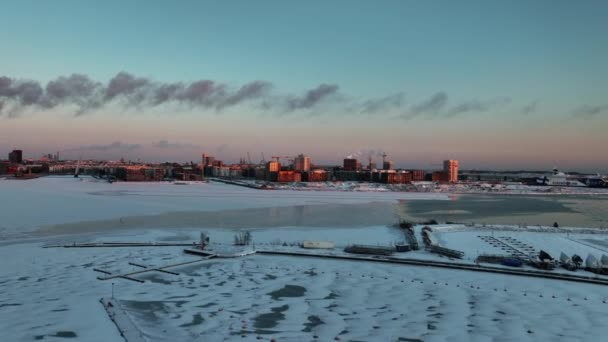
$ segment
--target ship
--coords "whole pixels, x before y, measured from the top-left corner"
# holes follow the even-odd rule
[[[608,187],[608,178],[602,176],[598,174],[599,175],[584,177],[586,178],[580,180],[585,183],[588,187],[597,188],[604,188]]]
[[[568,187],[589,187],[586,183],[582,182],[578,179],[570,176],[563,172],[561,172],[557,169],[553,169],[553,173],[550,177],[545,176],[541,178],[537,178],[536,181],[537,185],[555,186]]]

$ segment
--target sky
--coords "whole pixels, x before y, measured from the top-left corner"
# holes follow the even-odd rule
[[[351,154],[378,159],[382,151],[400,167],[436,169],[444,159],[459,159],[462,169],[554,169],[608,172],[608,19],[608,1],[562,1],[433,1],[198,1],[0,1],[0,159],[15,147],[24,150],[24,157],[34,158],[59,151],[64,158],[139,159],[149,161],[198,161],[203,152],[229,162],[250,156],[255,163],[264,156],[308,154],[316,164],[340,164],[343,158]]]

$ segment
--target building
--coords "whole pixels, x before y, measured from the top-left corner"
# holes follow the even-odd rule
[[[393,161],[384,161],[383,164],[383,170],[393,170]]]
[[[214,166],[215,159],[213,156],[209,156],[205,154],[202,154],[202,162],[204,166]]]
[[[267,168],[266,168],[268,172],[277,172],[281,170],[281,165],[278,161],[274,160],[267,162]]]
[[[447,182],[454,183],[458,182],[458,171],[459,167],[458,162],[457,160],[445,160],[443,164],[443,172],[445,173]]]
[[[8,156],[11,163],[21,164],[23,162],[22,151],[23,150],[12,150],[14,151],[10,152]]]
[[[343,169],[346,171],[356,171],[360,169],[360,164],[357,159],[351,158],[345,158],[343,162]]]
[[[301,180],[301,173],[300,173],[296,171],[289,170],[285,170],[287,171],[278,171],[277,174],[277,182],[283,183],[300,182]]]
[[[6,162],[0,161],[0,175],[4,174],[8,174],[9,168],[11,167],[10,163]]]
[[[322,169],[316,169],[304,174],[306,175],[306,179],[305,180],[309,182],[324,182],[328,181],[329,176],[327,171]]]
[[[424,170],[409,170],[409,171],[411,174],[411,181],[425,181],[425,177],[426,173]]]
[[[294,170],[297,171],[302,172],[306,172],[310,171],[311,166],[310,157],[300,154],[295,158],[294,163]]]
[[[431,173],[431,178],[430,180],[434,182],[447,182],[448,180],[447,173],[446,173],[442,171],[435,171]]]
[[[267,181],[276,182],[278,178],[278,174],[281,169],[281,164],[276,160],[272,160],[268,162],[267,161],[266,170],[266,179]]]

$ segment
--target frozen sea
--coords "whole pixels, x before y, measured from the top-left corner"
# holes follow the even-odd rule
[[[202,230],[208,232],[214,244],[229,244],[236,231],[250,230],[258,248],[278,248],[306,240],[332,240],[340,247],[352,243],[386,245],[402,241],[402,233],[390,226],[400,217],[425,219],[464,215],[462,222],[499,223],[511,215],[520,215],[515,223],[540,224],[523,218],[547,215],[543,222],[560,214],[583,217],[582,221],[560,219],[563,225],[601,227],[605,216],[605,198],[589,203],[587,198],[530,199],[523,204],[505,205],[503,197],[458,197],[443,194],[409,193],[264,191],[213,183],[184,185],[162,184],[107,183],[63,177],[51,177],[27,181],[0,181],[0,318],[3,341],[63,340],[86,341],[123,341],[98,300],[113,294],[146,341],[247,341],[260,340],[295,341],[513,341],[599,341],[608,334],[608,287],[596,285],[454,270],[361,262],[256,255],[235,259],[215,259],[172,269],[180,275],[153,272],[137,276],[144,284],[126,280],[100,281],[93,267],[119,273],[139,269],[128,262],[157,266],[197,259],[183,253],[181,247],[127,248],[42,248],[45,244],[99,241],[192,242]],[[562,250],[568,253],[605,253],[608,237],[601,232],[595,234],[523,232],[447,229],[437,229],[437,238],[446,246],[467,251],[465,262],[471,262],[474,254],[495,252],[479,235],[508,236],[555,254]],[[414,258],[437,258],[421,251],[406,254]],[[500,209],[491,203],[498,199]]]

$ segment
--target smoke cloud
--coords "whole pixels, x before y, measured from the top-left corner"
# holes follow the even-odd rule
[[[585,105],[573,111],[573,116],[579,118],[590,119],[600,115],[604,113],[608,113],[608,105],[599,105],[593,106],[589,105]]]
[[[399,92],[382,98],[372,99],[365,101],[362,105],[361,109],[361,113],[366,114],[372,114],[382,112],[390,111],[394,109],[400,108],[404,103],[405,94],[403,92]]]
[[[136,108],[142,110],[168,105],[182,106],[191,109],[205,109],[219,112],[227,108],[251,102],[260,109],[266,111],[275,111],[279,116],[301,111],[314,112],[317,107],[327,104],[329,99],[341,99],[338,85],[323,83],[298,95],[276,94],[273,90],[273,84],[267,81],[256,80],[236,87],[212,80],[198,80],[190,82],[158,82],[146,77],[137,76],[124,71],[117,74],[105,83],[94,80],[83,74],[74,74],[67,76],[61,76],[42,85],[37,81],[16,79],[0,75],[0,116],[17,117],[24,109],[47,110],[62,106],[75,108],[74,115],[80,116],[110,105],[125,109]],[[448,108],[448,93],[440,91],[425,100],[413,104],[400,117],[406,120],[421,116],[429,118],[447,118],[468,112],[486,112],[499,105],[511,101],[506,98],[488,101],[469,101]],[[367,114],[403,111],[405,94],[400,92],[383,97],[367,99],[360,102],[345,104],[343,110]],[[605,106],[585,106],[576,111],[575,116],[591,117],[605,110]],[[531,113],[535,108],[537,103],[532,103],[523,110]]]
[[[448,96],[445,92],[441,91],[435,94],[428,99],[421,102],[417,104],[412,105],[409,111],[400,115],[399,118],[406,120],[409,120],[422,115],[435,116],[447,105],[448,101]]]
[[[152,143],[152,146],[157,148],[166,149],[182,149],[186,148],[195,149],[200,148],[200,146],[188,143],[171,143],[167,140],[160,140],[160,141]]]
[[[380,157],[384,154],[384,151],[380,149],[374,148],[365,148],[358,151],[351,153],[346,156],[346,158],[350,159],[365,158],[373,157],[371,158]]]
[[[538,105],[538,101],[534,101],[530,103],[522,108],[521,112],[525,115],[529,115],[535,113],[537,109]]]
[[[452,117],[463,113],[472,112],[485,112],[497,107],[511,102],[511,98],[499,98],[497,99],[483,102],[475,100],[465,102],[455,106],[450,109],[443,117]]]
[[[191,82],[157,82],[145,77],[136,76],[126,72],[120,72],[109,80],[106,84],[90,79],[87,75],[75,74],[60,77],[47,83],[44,88],[38,81],[13,79],[5,76],[0,76],[0,114],[7,113],[11,116],[17,116],[23,109],[30,108],[46,110],[61,106],[74,106],[78,109],[73,113],[78,116],[110,104],[115,104],[125,108],[138,107],[145,109],[171,103],[187,106],[191,108],[202,108],[213,109],[217,111],[249,101],[267,101],[272,86],[270,82],[257,80],[235,88],[212,80],[199,80]],[[275,101],[270,104],[270,108],[282,108],[287,101],[290,110],[311,108],[336,91],[338,86],[322,84],[316,88],[310,90],[302,97],[282,97],[283,101]]]
[[[444,119],[453,117],[464,113],[475,112],[486,112],[490,110],[501,106],[510,103],[511,99],[508,97],[500,97],[492,100],[482,101],[474,100],[463,102],[446,109],[448,105],[448,95],[444,92],[438,92],[428,99],[412,106],[409,112],[400,115],[400,118],[407,120],[422,116],[432,119]]]
[[[64,151],[104,151],[117,150],[128,151],[141,148],[143,146],[139,144],[132,144],[116,141],[106,145],[92,145],[82,146],[66,150]]]
[[[293,97],[288,100],[287,104],[290,111],[301,109],[308,109],[316,105],[325,99],[337,93],[339,88],[338,85],[321,84],[316,88],[307,91],[305,95],[301,97]]]

